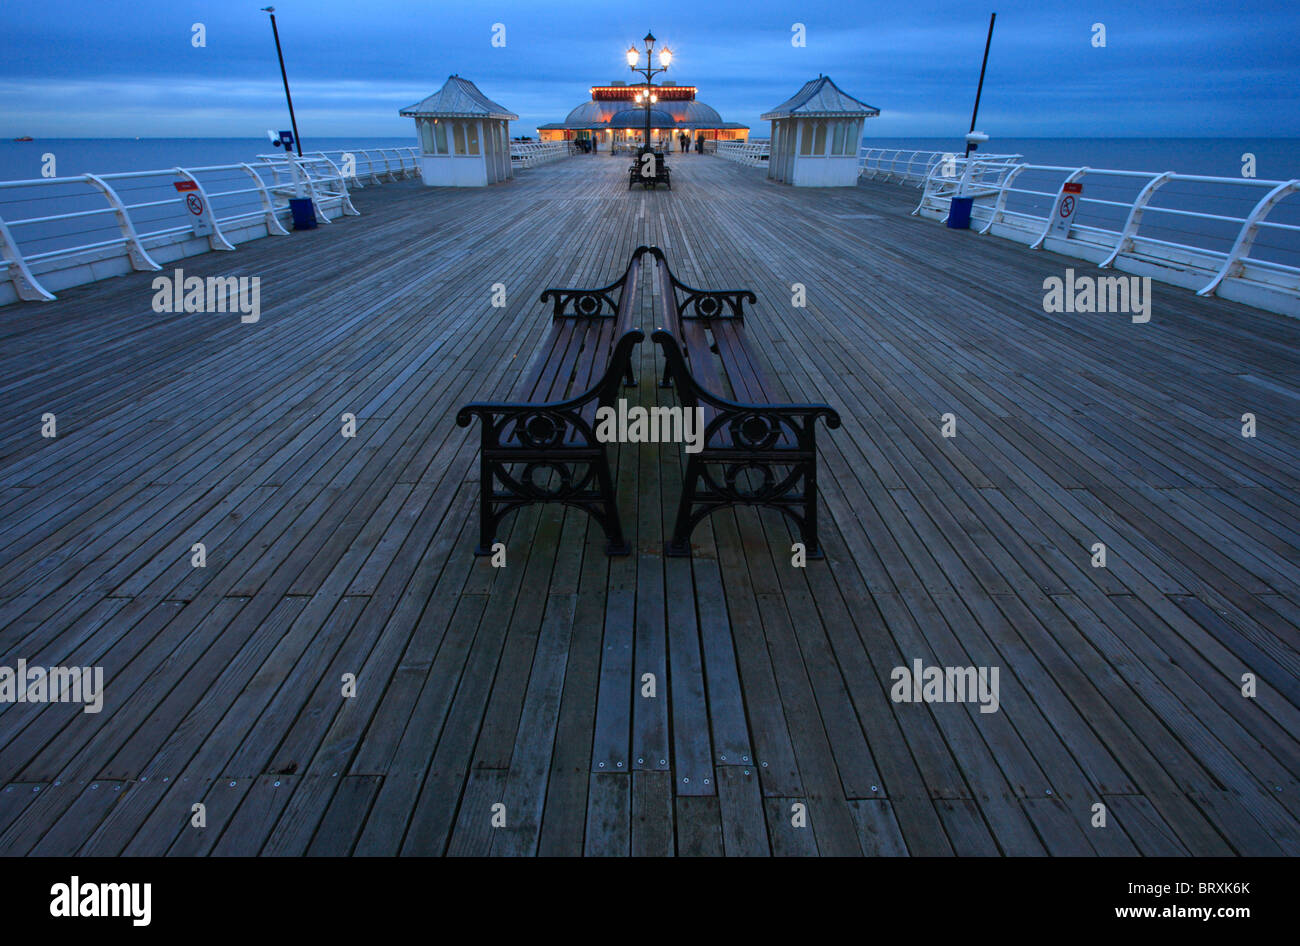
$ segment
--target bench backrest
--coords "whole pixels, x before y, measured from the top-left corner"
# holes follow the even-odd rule
[[[646,251],[645,247],[639,247],[634,253],[625,272],[624,281],[620,294],[616,320],[616,337],[620,337],[635,327],[637,293],[643,256]]]
[[[662,328],[672,335],[696,382],[707,390],[720,393],[724,390],[717,360],[710,356],[710,344],[706,330],[707,320],[695,318],[683,319],[680,307],[675,279],[664,255],[656,250],[656,270],[660,288],[664,316]],[[672,378],[677,391],[677,396],[684,407],[692,408],[698,405],[698,398],[693,386],[686,379]],[[672,375],[670,355],[666,375]],[[713,410],[706,407],[706,418],[711,418]]]

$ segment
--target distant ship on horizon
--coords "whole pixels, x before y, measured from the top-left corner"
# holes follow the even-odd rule
[[[21,136],[14,139],[12,139],[16,142],[30,142],[34,140],[31,136]]]

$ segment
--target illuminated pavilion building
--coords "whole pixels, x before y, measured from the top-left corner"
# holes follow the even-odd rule
[[[602,151],[614,143],[636,142],[644,135],[645,109],[634,100],[644,85],[614,81],[608,85],[591,87],[591,100],[574,108],[563,122],[548,123],[537,128],[542,141],[590,138],[596,138]],[[696,86],[680,86],[670,80],[655,85],[653,90],[658,99],[651,108],[651,131],[654,141],[672,135],[675,147],[676,136],[685,131],[693,140],[701,134],[707,139],[728,140],[748,140],[749,126],[732,122],[724,122],[718,112],[707,104],[696,101]]]

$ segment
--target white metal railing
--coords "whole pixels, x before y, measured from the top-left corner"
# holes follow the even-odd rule
[[[510,148],[512,164],[524,168],[530,168],[571,156],[571,150],[568,141],[549,141],[547,142],[511,142]]]
[[[770,141],[757,142],[753,143],[737,141],[723,141],[716,141],[716,152],[717,156],[748,166],[766,166],[770,153]]]
[[[263,236],[289,234],[282,222],[288,213],[287,197],[312,196],[318,218],[328,223],[331,215],[356,214],[348,193],[348,182],[394,180],[417,172],[414,148],[309,153],[300,158],[291,154],[263,155],[247,163],[0,182],[0,248],[8,280],[0,280],[0,303],[17,300],[53,300],[55,291],[121,272],[159,270],[162,263],[210,250],[234,251],[236,244]]]
[[[950,152],[942,152],[861,147],[858,153],[860,178],[865,177],[875,180],[881,179],[912,184],[922,186],[936,168],[952,170],[955,166],[955,162],[965,156]],[[1007,162],[1019,161],[1022,155],[980,155],[984,161]]]
[[[332,209],[340,211],[337,215],[358,215],[351,202],[347,187],[347,179],[342,169],[322,153],[307,153],[300,157],[292,154],[264,154],[257,157],[273,171],[274,183],[268,186],[273,194],[286,198],[311,198],[321,220],[326,223],[330,222],[328,211]]]
[[[1004,162],[986,158],[958,159],[956,169],[935,166],[927,177],[921,202],[912,214],[938,219],[947,217],[953,196],[973,197],[971,229],[1094,261],[1102,268],[1113,267],[1196,289],[1199,295],[1221,295],[1276,311],[1300,316],[1300,208],[1295,201],[1287,206],[1289,221],[1269,218],[1287,199],[1300,192],[1300,180],[1283,181]]]
[[[343,174],[350,187],[364,187],[364,183],[375,184],[416,177],[420,174],[417,147],[399,147],[320,151],[306,153],[303,157],[324,157],[331,161]]]

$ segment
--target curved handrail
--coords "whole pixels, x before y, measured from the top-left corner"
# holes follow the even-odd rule
[[[264,222],[267,235],[288,235],[281,221],[288,207],[275,208],[275,198],[296,184],[316,196],[321,217],[328,221],[325,206],[338,206],[342,213],[355,214],[345,179],[335,158],[346,150],[293,155],[258,155],[258,164],[241,163],[0,182],[0,190],[18,191],[18,200],[50,212],[30,214],[21,219],[0,219],[0,255],[14,296],[25,301],[52,301],[56,296],[44,287],[31,267],[38,262],[42,271],[69,266],[84,267],[87,282],[100,277],[89,265],[107,253],[127,258],[132,269],[146,271],[161,269],[149,252],[158,246],[202,236],[210,249],[233,250],[232,227],[247,227],[250,220]],[[195,192],[206,206],[205,220],[213,222],[211,232],[196,233],[192,216],[185,209],[184,197]],[[395,148],[404,177],[418,168],[415,147]],[[87,219],[112,215],[118,236],[107,240],[102,234],[114,224],[81,229]],[[373,172],[374,160],[367,149],[354,150],[366,156],[367,172]],[[171,186],[179,180],[190,182],[187,191],[174,192]],[[62,244],[53,249],[32,249],[31,242]],[[102,199],[103,204],[86,208],[86,199],[93,195]],[[252,178],[247,184],[229,184],[230,177],[240,180]]]
[[[1121,256],[1136,254],[1151,259],[1159,267],[1189,275],[1172,280],[1184,285],[1206,272],[1208,280],[1196,291],[1203,296],[1214,295],[1228,280],[1239,280],[1292,299],[1281,303],[1281,310],[1300,314],[1300,263],[1251,257],[1261,229],[1293,236],[1300,234],[1300,225],[1266,219],[1283,200],[1300,192],[1300,180],[1280,181],[1160,172],[999,162],[996,155],[958,160],[987,191],[979,196],[993,199],[991,212],[979,232],[986,235],[999,226],[999,234],[1021,241],[1038,250],[1053,240],[1052,248],[1068,253],[1072,247],[1088,248],[1079,254],[1091,257],[1100,242],[1104,252],[1098,268],[1114,267]],[[1125,211],[1122,226],[1091,220],[1072,223],[1069,234],[1051,234],[1051,227],[1063,197],[1063,185],[1084,179],[1141,180],[1143,184],[1131,198],[1116,199],[1084,193],[1078,194],[1079,213],[1086,207]],[[1247,188],[1268,188],[1247,213],[1235,214],[1153,203],[1158,191],[1175,182],[1248,192]],[[1229,251],[1215,247],[1211,229],[1191,234],[1189,243],[1141,233],[1143,225],[1153,214],[1164,220],[1198,219],[1216,225],[1235,224],[1236,236]],[[939,175],[935,164],[926,176],[922,198],[912,215],[944,216],[950,199],[958,193],[954,178]],[[1018,180],[1024,172],[1055,175],[1056,183],[1047,191],[1042,183],[1018,187]],[[1040,209],[1007,208],[1011,196],[1050,201],[1046,215]],[[864,149],[868,165],[883,165],[888,156]],[[1289,251],[1300,257],[1300,240]],[[1231,193],[1218,193],[1214,199],[1230,199]],[[1258,293],[1251,289],[1251,298],[1261,298]]]

